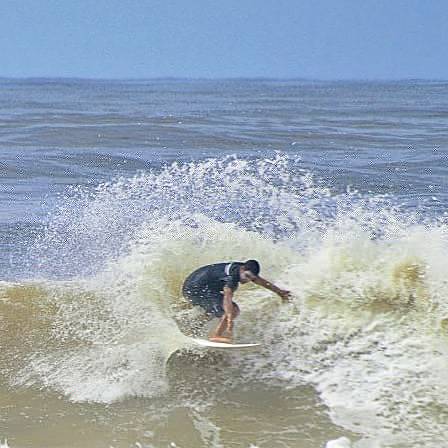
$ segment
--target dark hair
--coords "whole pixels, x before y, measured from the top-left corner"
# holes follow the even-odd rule
[[[260,270],[260,264],[255,260],[248,260],[244,263],[243,267],[244,269],[249,271],[253,274],[257,276],[259,274]]]

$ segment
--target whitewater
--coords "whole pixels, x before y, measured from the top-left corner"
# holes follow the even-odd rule
[[[364,185],[357,161],[345,162],[360,176],[342,177],[321,166],[313,169],[311,154],[297,151],[286,150],[240,151],[178,159],[154,157],[143,168],[126,153],[116,157],[138,166],[117,174],[112,165],[102,175],[78,174],[57,191],[46,195],[30,222],[24,219],[19,205],[13,209],[17,219],[4,219],[2,232],[13,228],[4,239],[4,275],[0,284],[1,371],[0,392],[0,439],[12,448],[24,446],[214,446],[279,446],[296,447],[351,446],[359,448],[444,447],[448,430],[447,370],[448,364],[448,306],[447,302],[448,222],[444,210],[445,192],[436,172],[396,192]],[[236,340],[263,343],[257,351],[227,354],[194,349],[186,335],[206,333],[207,328],[195,326],[201,312],[188,306],[180,294],[184,278],[196,268],[208,263],[255,258],[261,262],[261,274],[292,292],[292,302],[284,304],[271,292],[249,285],[240,287],[236,296],[242,312],[236,323]],[[56,150],[54,166],[67,176],[69,163]],[[258,86],[269,92],[283,86]],[[411,194],[423,186],[427,194]],[[76,182],[77,175],[94,181]],[[408,94],[396,86],[398,97]],[[98,171],[106,168],[95,159]],[[15,178],[9,169],[6,182]],[[312,95],[309,85],[300,88]]]

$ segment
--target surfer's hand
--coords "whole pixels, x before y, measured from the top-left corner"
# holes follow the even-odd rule
[[[278,293],[278,294],[282,299],[285,302],[289,302],[291,299],[291,292],[286,290],[280,290]]]

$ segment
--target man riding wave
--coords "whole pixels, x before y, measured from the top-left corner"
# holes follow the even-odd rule
[[[184,282],[182,290],[183,296],[194,305],[202,307],[207,315],[220,318],[218,325],[211,335],[210,340],[216,342],[224,342],[231,343],[233,330],[233,321],[240,313],[239,306],[233,300],[233,296],[239,285],[251,282],[277,293],[285,302],[290,298],[290,292],[280,288],[259,276],[260,264],[255,260],[249,260],[245,262],[236,262],[220,263],[204,266],[191,273]]]

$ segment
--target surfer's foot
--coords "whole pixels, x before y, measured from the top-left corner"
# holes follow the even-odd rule
[[[209,339],[211,342],[215,342],[226,343],[231,344],[232,343],[232,339],[228,337],[220,336],[214,336],[209,338]]]

